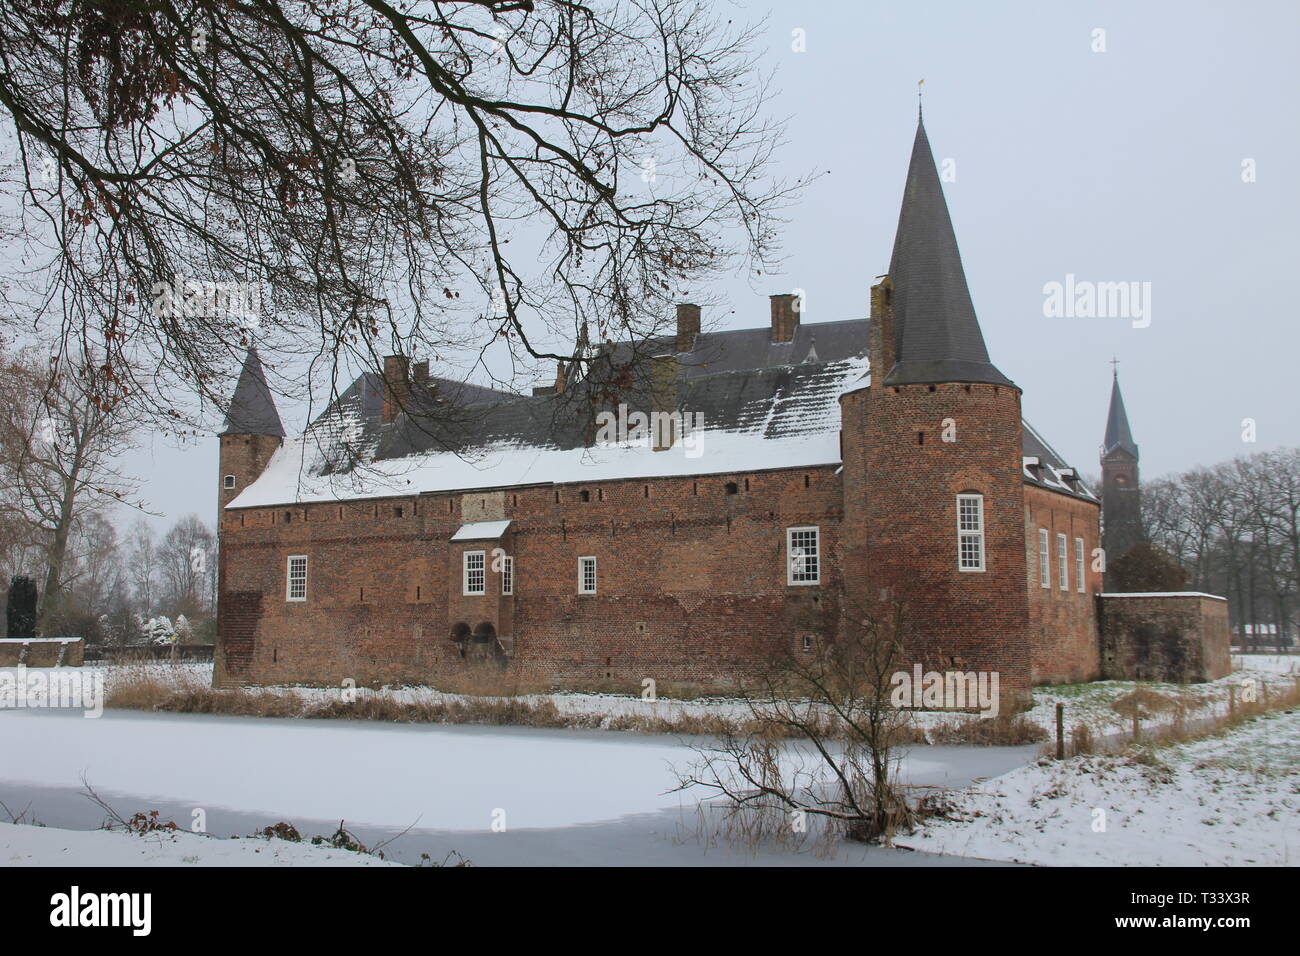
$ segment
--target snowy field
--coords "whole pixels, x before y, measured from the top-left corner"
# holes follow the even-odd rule
[[[1066,732],[1078,725],[1086,725],[1096,739],[1130,733],[1131,719],[1113,708],[1114,703],[1139,687],[1166,697],[1177,704],[1185,721],[1227,713],[1230,687],[1240,691],[1243,681],[1254,681],[1260,694],[1292,687],[1300,676],[1300,655],[1251,655],[1233,655],[1234,674],[1206,684],[1177,685],[1151,682],[1101,681],[1077,685],[1038,687],[1033,690],[1034,706],[1024,716],[1051,735],[1055,729],[1055,704],[1064,703]],[[741,722],[750,714],[745,701],[729,698],[668,699],[646,700],[630,695],[570,693],[520,695],[519,700],[535,704],[550,702],[560,713],[591,717],[590,728],[603,729],[625,716],[660,718],[721,716]],[[143,670],[167,682],[211,684],[212,663],[157,663],[125,667],[100,666],[110,687],[114,679],[129,679],[129,674]],[[380,689],[357,688],[358,698],[384,696],[400,702],[443,701],[465,698],[424,687],[397,687]],[[913,714],[915,726],[928,730],[965,722],[972,716],[934,712]],[[340,698],[339,689],[285,686],[265,690],[298,696],[311,702]],[[1148,729],[1173,723],[1176,709],[1151,715],[1142,725]]]
[[[0,823],[0,866],[156,867],[359,866],[387,866],[398,865],[370,855],[276,839],[219,839],[186,832],[132,835],[117,831],[96,830],[82,831],[48,827]]]
[[[392,841],[389,858],[410,864],[459,852],[474,863],[685,864],[717,863],[926,865],[990,860],[1038,863],[1296,863],[1296,766],[1280,756],[1300,754],[1297,714],[1267,717],[1221,737],[1158,752],[1160,766],[1102,755],[1035,764],[1039,747],[911,747],[901,769],[904,783],[956,789],[953,815],[900,842],[925,853],[855,847],[840,849],[830,861],[806,852],[731,849],[701,831],[699,795],[674,792],[678,775],[694,758],[688,742],[670,735],[591,730],[218,716],[111,709],[92,721],[70,711],[0,710],[0,799],[9,811],[49,825],[0,827],[0,859],[8,864],[135,861],[143,865],[337,865],[375,862],[343,851],[275,841],[89,832],[105,814],[82,794],[83,779],[122,815],[155,808],[187,830],[195,810],[203,810],[213,836],[246,835],[285,819],[307,836],[331,834],[341,819],[369,845]],[[1127,734],[1131,722],[1112,706],[1139,685],[1128,682],[1038,688],[1029,718],[1050,730],[1057,700],[1065,703],[1067,729],[1083,723],[1098,737]],[[670,700],[601,694],[533,696],[567,713],[591,715],[594,728],[626,715],[746,717],[745,703],[729,699]],[[1226,712],[1229,689],[1247,680],[1275,691],[1294,686],[1300,658],[1250,655],[1230,678],[1204,685],[1140,685],[1176,701],[1185,717]],[[209,682],[211,664],[145,665],[157,677],[180,684]],[[358,691],[410,701],[450,697],[424,687]],[[322,688],[278,688],[275,692],[325,700],[340,692]],[[81,670],[103,674],[110,685],[136,669],[105,666]],[[917,714],[918,725],[931,728],[964,716]],[[1092,831],[1097,808],[1107,811],[1106,832]],[[1173,720],[1171,712],[1154,715],[1144,728]]]
[[[1109,756],[1076,757],[1062,762],[1043,760],[950,795],[949,819],[934,821],[899,844],[925,851],[1046,865],[1156,865],[1169,866],[1300,865],[1300,709],[1260,716],[1225,734],[1153,751],[1146,760]]]

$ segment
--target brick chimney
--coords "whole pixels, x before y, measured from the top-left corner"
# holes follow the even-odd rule
[[[653,451],[663,451],[672,448],[676,439],[676,418],[664,419],[663,415],[673,415],[677,411],[678,395],[678,361],[676,355],[661,355],[652,357],[650,368],[651,440]],[[653,413],[659,413],[660,417],[656,419]]]
[[[537,396],[563,393],[567,386],[570,369],[563,360],[557,363],[557,371],[554,385],[533,386],[532,395]]]
[[[696,337],[700,333],[701,321],[701,310],[699,305],[686,303],[677,304],[676,311],[677,328],[676,337],[676,353],[685,353],[693,350]]]
[[[399,355],[384,357],[383,384],[383,411],[382,420],[386,423],[391,422],[409,405],[410,391],[410,365],[409,358]]]
[[[799,315],[800,305],[798,297],[792,293],[770,295],[771,323],[771,341],[775,343],[792,342],[799,323]]]
[[[881,384],[897,362],[896,346],[895,317],[892,299],[893,287],[890,277],[886,276],[870,290],[870,319],[868,337],[868,355],[872,384],[877,385]]]

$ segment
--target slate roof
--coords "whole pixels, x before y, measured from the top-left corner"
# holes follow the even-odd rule
[[[771,343],[767,327],[700,334],[693,352],[677,355],[677,381],[666,406],[700,416],[713,453],[705,460],[673,455],[623,456],[616,465],[586,468],[597,440],[597,411],[649,411],[655,407],[648,362],[636,358],[668,348],[673,339],[654,340],[635,348],[625,342],[605,348],[588,379],[571,383],[563,393],[517,395],[431,377],[429,391],[417,390],[406,411],[389,424],[382,421],[381,375],[363,374],[309,427],[307,436],[277,454],[297,459],[273,464],[285,474],[257,482],[231,506],[328,497],[363,497],[414,491],[501,487],[522,484],[675,474],[699,474],[838,463],[839,395],[862,385],[867,372],[865,352],[869,319],[801,325],[790,343]],[[1026,483],[1094,501],[1092,491],[1061,476],[1069,466],[1027,422],[1024,429],[1024,455],[1038,458],[1040,467],[1023,469]],[[377,462],[403,477],[397,484],[367,490],[366,471]],[[302,474],[328,480],[329,494],[274,487],[275,481],[299,481]],[[481,462],[469,469],[456,466],[458,459]]]
[[[1103,457],[1107,457],[1117,451],[1124,451],[1136,459],[1138,456],[1138,446],[1134,442],[1118,382],[1117,373],[1114,374],[1108,416],[1103,445]]]
[[[222,434],[257,434],[284,437],[285,433],[266,379],[263,367],[255,347],[249,347],[228,411]]]
[[[889,272],[893,287],[897,365],[886,373],[885,384],[952,382],[975,382],[1012,384],[990,361],[970,295],[951,221],[924,125],[918,121]]]
[[[436,378],[414,391],[404,413],[383,423],[381,375],[362,374],[310,427],[306,435],[278,450],[264,474],[230,504],[230,508],[303,500],[517,486],[521,484],[737,472],[766,468],[839,464],[839,395],[867,383],[868,318],[796,326],[792,342],[772,343],[770,327],[700,333],[689,352],[676,354],[676,335],[601,346],[586,376],[556,394],[517,395]],[[890,270],[893,283],[898,362],[884,377],[884,383],[979,382],[1012,385],[990,362],[970,298],[952,226],[924,127],[918,123]],[[609,443],[601,439],[596,417],[620,408],[626,413],[673,409],[700,420],[699,437],[709,437],[709,459],[654,451],[649,444]],[[1091,490],[1069,477],[1066,462],[1028,423],[1024,423],[1024,455],[1038,464],[1021,463],[1026,483],[1094,501]],[[675,380],[655,382],[663,358],[675,361]],[[249,352],[259,382],[265,383],[255,353]]]

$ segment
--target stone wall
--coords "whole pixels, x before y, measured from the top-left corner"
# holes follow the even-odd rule
[[[1228,613],[1226,599],[1197,592],[1173,592],[1158,594],[1099,594],[1098,599],[1098,618],[1101,637],[1102,675],[1105,679],[1158,681],[1188,683],[1214,680],[1230,674]]]

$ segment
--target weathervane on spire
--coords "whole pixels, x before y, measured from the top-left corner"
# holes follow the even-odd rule
[[[1117,368],[1118,364],[1120,364],[1118,359],[1113,355],[1112,359],[1110,363],[1113,367],[1113,376],[1117,378]]]
[[[923,78],[917,82],[918,102],[918,120],[923,119],[923,86],[925,82],[924,78]]]

